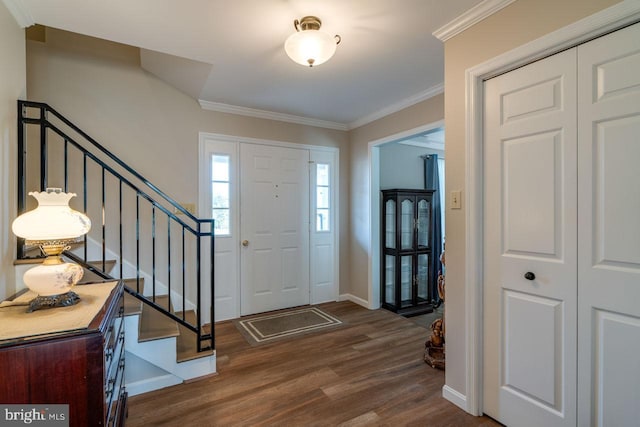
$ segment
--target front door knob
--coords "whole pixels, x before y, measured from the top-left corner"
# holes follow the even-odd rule
[[[524,276],[525,279],[530,280],[535,280],[535,274],[532,272],[526,272]]]
[[[242,246],[247,247],[249,245],[249,241],[247,240],[243,240],[242,242]]]

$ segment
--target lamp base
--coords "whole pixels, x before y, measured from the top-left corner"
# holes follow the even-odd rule
[[[26,312],[31,312],[42,309],[46,309],[58,307],[62,307],[71,306],[76,304],[80,301],[80,297],[73,291],[68,292],[63,294],[56,295],[42,296],[38,296],[33,300],[31,302]]]

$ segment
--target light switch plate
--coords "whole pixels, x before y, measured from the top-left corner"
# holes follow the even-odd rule
[[[451,191],[451,199],[450,206],[451,204],[451,209],[461,209],[461,190]]]

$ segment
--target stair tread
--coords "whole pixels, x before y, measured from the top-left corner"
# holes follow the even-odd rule
[[[127,292],[125,292],[124,303],[124,315],[127,316],[132,315],[141,314],[142,310],[142,301],[141,301]],[[129,279],[123,279],[124,285],[133,290],[136,290],[137,284],[137,279],[133,278]],[[142,294],[144,287],[144,278],[140,278],[140,288],[139,293]]]
[[[178,362],[183,362],[213,355],[215,351],[211,350],[200,352],[197,351],[197,338],[195,333],[182,325],[178,324],[178,326],[180,333],[176,341],[177,359]],[[186,321],[192,324],[196,324],[196,316],[194,310],[188,310],[184,313]],[[175,313],[178,317],[182,317],[182,312]],[[204,325],[205,333],[209,333],[206,331],[207,325]]]
[[[139,330],[138,341],[141,342],[178,336],[180,333],[177,322],[167,317],[157,310],[147,304],[143,304],[142,311],[139,321]],[[169,306],[169,297],[166,295],[156,296],[156,304],[165,307]]]

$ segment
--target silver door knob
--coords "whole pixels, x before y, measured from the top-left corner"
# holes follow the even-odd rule
[[[249,241],[247,240],[243,240],[242,242],[242,246],[247,247],[249,245]]]

